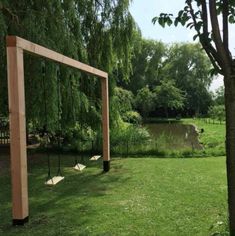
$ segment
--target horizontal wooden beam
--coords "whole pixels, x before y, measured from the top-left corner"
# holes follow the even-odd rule
[[[101,78],[106,79],[108,78],[108,74],[105,72],[73,59],[56,52],[44,47],[26,40],[16,36],[7,36],[7,47],[17,47],[23,49],[23,50],[36,55],[52,60],[65,65],[78,69],[82,71]]]

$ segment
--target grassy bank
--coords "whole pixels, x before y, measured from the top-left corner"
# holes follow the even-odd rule
[[[199,138],[201,143],[203,144],[204,148],[201,154],[207,156],[220,156],[225,155],[225,124],[221,124],[218,122],[215,123],[211,122],[209,124],[208,119],[183,119],[183,123],[188,124],[192,124],[196,125],[199,131],[203,128],[204,132],[200,134]]]
[[[53,188],[48,188],[43,184],[46,176],[46,156],[37,155],[29,159],[29,178],[30,222],[24,227],[11,227],[11,212],[9,166],[4,155],[0,157],[0,180],[1,186],[0,197],[1,201],[0,208],[0,235],[9,236],[59,235],[64,236],[91,235],[156,235],[165,236],[170,235],[191,236],[200,235],[204,236],[219,232],[224,232],[226,227],[226,192],[225,161],[224,157],[212,158],[168,159],[148,158],[142,158],[114,159],[111,164],[111,171],[107,174],[101,174],[101,162],[95,163],[88,163],[88,168],[82,173],[76,173],[70,168],[73,158],[68,156],[63,156],[62,163],[64,167],[65,180]],[[55,158],[53,165],[57,164]]]

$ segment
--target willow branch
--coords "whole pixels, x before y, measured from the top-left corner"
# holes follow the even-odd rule
[[[9,8],[5,7],[0,3],[0,11],[1,11],[6,14],[11,16],[13,20],[14,20],[18,23],[19,23],[19,19],[17,15],[12,12]]]

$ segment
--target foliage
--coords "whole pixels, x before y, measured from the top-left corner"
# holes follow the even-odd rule
[[[215,105],[223,105],[225,104],[224,95],[224,86],[222,86],[218,88],[215,92],[214,99],[213,98]]]
[[[111,142],[113,146],[116,146],[122,144],[130,144],[134,142],[139,143],[143,143],[149,140],[150,137],[148,131],[140,126],[139,126],[135,124],[131,124],[124,122],[121,121],[113,133],[111,133]]]
[[[145,87],[137,91],[137,96],[136,94],[135,102],[137,107],[140,111],[142,116],[145,118],[148,116],[149,112],[153,110],[155,105],[155,98],[154,94],[150,91],[149,87]]]
[[[129,0],[109,1],[104,0],[94,1],[75,0],[63,1],[11,1],[6,1],[1,2],[0,13],[0,48],[2,53],[0,55],[0,72],[3,77],[0,87],[1,98],[0,103],[0,113],[7,116],[7,97],[5,39],[6,34],[17,35],[27,39],[78,60],[99,68],[108,72],[110,76],[110,94],[112,95],[115,84],[116,76],[114,72],[117,68],[117,60],[118,62],[118,69],[122,76],[121,80],[127,80],[131,69],[131,46],[133,30],[135,26],[133,19],[128,10],[129,4]],[[42,59],[40,59],[27,55],[25,57],[25,80],[27,123],[33,123],[36,127],[45,125],[45,114],[44,103],[46,98],[47,110],[47,128],[54,132],[58,126],[58,113],[60,113],[60,119],[63,130],[75,125],[75,119],[81,123],[85,123],[93,129],[97,129],[100,118],[100,84],[98,79],[92,77],[63,66],[58,66],[51,62],[47,62]],[[45,97],[42,79],[42,64],[45,64],[45,85],[46,95]],[[58,98],[58,76],[60,83],[60,98]],[[111,114],[111,122],[114,120]]]
[[[118,83],[123,87],[132,91],[134,95],[137,95],[137,91],[147,86],[152,92],[155,87],[161,85],[161,80],[173,80],[177,88],[183,91],[185,96],[184,107],[181,112],[185,115],[190,114],[188,115],[206,114],[212,103],[211,93],[208,91],[213,77],[210,75],[211,65],[209,60],[206,55],[201,49],[200,44],[184,43],[175,43],[171,45],[167,45],[161,42],[150,40],[142,39],[140,34],[136,33],[134,38],[133,47],[133,52],[132,65],[133,71],[130,77],[130,81],[127,83]],[[156,103],[155,112],[159,110]]]
[[[232,61],[231,53],[229,53],[228,42],[228,24],[234,23],[234,1],[223,1],[217,2],[214,0],[207,4],[206,1],[190,0],[186,0],[184,9],[179,11],[177,16],[173,19],[173,15],[166,13],[161,13],[159,17],[154,17],[152,21],[153,21],[154,25],[157,21],[162,27],[173,25],[178,26],[178,24],[185,26],[190,29],[194,29],[196,33],[193,38],[194,39],[199,38],[200,43],[210,59],[213,65],[215,73],[219,73],[224,74],[228,72],[228,65],[226,68],[227,63]],[[219,25],[218,16],[219,15],[223,16],[222,17],[223,24]],[[211,23],[212,31],[209,31],[209,23]],[[222,34],[220,30],[221,26],[224,29]],[[208,11],[211,15],[209,17]],[[223,37],[224,41],[221,41]]]
[[[156,94],[155,100],[156,98],[156,103],[159,107],[163,107],[164,108],[166,113],[166,117],[168,117],[168,113],[167,110],[170,109],[181,109],[184,105],[184,98],[183,91],[182,91],[176,87],[174,81],[170,80],[162,80],[160,85],[155,88],[154,90],[155,96]]]
[[[185,44],[176,43],[171,46],[168,51],[167,56],[162,69],[162,74],[163,78],[167,79],[174,80],[176,87],[184,91],[185,96],[184,109],[187,112],[192,115],[202,114],[206,114],[209,107],[212,103],[211,95],[209,91],[209,87],[212,81],[212,76],[208,73],[211,69],[211,64],[206,55],[201,49],[200,44],[193,44],[189,43]]]
[[[133,104],[134,102],[134,98],[132,92],[124,89],[120,87],[116,87],[114,90],[113,102],[115,105],[115,107],[120,114],[122,118],[126,116],[126,113],[132,111]]]
[[[128,111],[128,113],[127,111],[123,117],[123,120],[126,122],[134,124],[141,124],[142,121],[142,117],[141,116],[138,112],[134,111]]]
[[[167,47],[164,43],[153,40],[149,40],[141,38],[141,35],[137,35],[134,39],[133,45],[132,70],[132,74],[130,75],[130,79],[129,83],[122,85],[126,88],[130,90],[135,94],[137,94],[137,91],[141,89],[146,86],[149,86],[150,89],[152,89],[159,83],[160,77],[160,73],[163,62],[167,51]]]
[[[221,122],[225,120],[225,106],[223,105],[216,105],[211,107],[210,107],[209,111],[209,115],[212,119],[216,119],[220,121]]]

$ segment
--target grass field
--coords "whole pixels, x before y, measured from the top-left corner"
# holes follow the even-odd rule
[[[179,236],[212,235],[217,232],[222,234],[226,231],[227,221],[225,157],[199,158],[128,158],[122,159],[116,158],[112,160],[110,173],[101,174],[101,162],[90,163],[83,173],[76,173],[70,167],[74,161],[68,156],[63,157],[65,180],[56,186],[51,188],[44,185],[46,174],[46,157],[39,155],[35,155],[29,159],[29,185],[30,207],[30,222],[23,227],[11,227],[11,212],[10,189],[9,166],[6,156],[0,156],[0,211],[0,235],[8,236],[13,235],[21,236],[60,235],[66,236],[89,235],[174,235]]]

